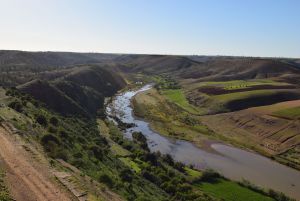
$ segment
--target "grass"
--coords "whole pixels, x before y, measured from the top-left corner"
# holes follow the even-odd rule
[[[0,201],[9,201],[13,200],[11,199],[7,188],[4,183],[4,173],[0,168]]]
[[[271,198],[264,195],[251,190],[245,187],[243,187],[238,184],[234,182],[221,179],[220,178],[217,182],[209,183],[204,182],[204,183],[199,184],[199,188],[206,193],[209,194],[226,201],[273,201],[275,200]]]
[[[255,90],[251,91],[240,92],[225,94],[212,96],[213,98],[223,102],[228,102],[234,100],[243,99],[255,96],[265,96],[274,94],[277,91],[273,90]]]
[[[286,83],[282,83],[267,79],[256,79],[254,80],[240,80],[222,81],[212,81],[196,83],[191,85],[190,87],[193,88],[201,87],[205,86],[209,86],[220,87],[224,89],[231,90],[246,88],[248,87],[260,85],[275,85],[277,86],[286,85]],[[186,87],[189,88],[189,86]]]
[[[110,150],[117,156],[126,156],[130,155],[130,152],[112,140],[110,138],[110,133],[109,135],[110,130],[104,121],[100,119],[97,119],[98,128],[101,134],[105,137],[108,142],[110,146]]]
[[[124,157],[119,159],[124,162],[127,166],[134,170],[136,173],[140,173],[141,171],[141,169],[138,163],[137,163],[130,158],[128,157]]]
[[[188,167],[185,167],[184,169],[188,176],[189,176],[193,178],[197,178],[201,176],[202,174],[202,172],[192,169]]]
[[[134,97],[133,101],[134,113],[138,116],[144,118],[150,122],[150,127],[157,132],[164,135],[179,139],[182,139],[194,142],[198,145],[203,146],[202,141],[213,136],[214,135],[206,126],[201,123],[199,116],[191,114],[185,110],[182,110],[178,104],[174,104],[170,101],[164,96],[159,94],[157,90],[153,89],[145,92],[140,93]]]
[[[188,102],[182,90],[180,89],[170,89],[168,90],[163,90],[162,93],[164,95],[172,102],[176,104],[183,109],[193,114],[197,114],[198,112],[197,108],[188,103]]]
[[[277,111],[273,113],[274,115],[285,118],[290,119],[299,119],[300,117],[300,107],[292,107],[294,108],[289,108]]]

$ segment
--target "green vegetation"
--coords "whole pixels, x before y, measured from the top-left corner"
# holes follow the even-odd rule
[[[287,85],[286,83],[278,82],[268,79],[254,79],[252,80],[239,80],[221,81],[215,81],[201,82],[196,86],[209,86],[220,87],[227,90],[243,89],[246,88],[253,86],[266,85],[271,85],[278,86]]]
[[[144,118],[151,122],[151,127],[158,132],[165,135],[181,139],[200,142],[198,145],[202,146],[200,145],[202,137],[198,134],[200,133],[204,134],[206,138],[214,135],[206,126],[202,124],[198,116],[190,113],[183,109],[177,104],[175,104],[163,96],[162,97],[156,89],[152,89],[145,92],[139,94],[134,97],[133,101],[134,111],[136,115]]]
[[[4,173],[0,168],[0,201],[12,201],[11,197],[10,196],[7,188],[4,183]]]
[[[255,96],[266,96],[271,95],[277,92],[274,90],[255,90],[253,91],[237,92],[233,93],[218,95],[213,96],[213,99],[220,101],[224,103],[234,100],[243,99],[249,98]]]
[[[128,140],[123,139],[123,135],[120,130],[111,123],[107,122],[109,133],[100,133],[96,119],[89,119],[70,117],[65,117],[51,111],[41,106],[35,108],[30,99],[24,104],[22,112],[7,108],[0,108],[5,112],[0,114],[4,119],[13,123],[16,128],[20,129],[27,140],[34,140],[40,142],[48,156],[55,159],[62,159],[81,170],[82,174],[86,174],[95,180],[101,182],[127,200],[133,200],[144,197],[157,200],[165,200],[169,195],[159,187],[145,179],[139,175],[142,167],[137,163],[138,159],[132,158],[128,158],[128,162],[125,162],[112,151],[110,144],[118,144],[120,150],[126,149],[129,155],[133,154],[130,150],[137,149],[136,154],[141,154],[145,151],[139,152],[141,148]],[[18,101],[22,99],[23,93],[16,93],[15,97],[10,97],[11,101]]]
[[[289,108],[277,111],[273,113],[274,115],[285,118],[290,119],[299,119],[300,117],[300,107],[292,107],[294,108]]]
[[[171,76],[165,75],[161,75],[159,76],[153,76],[152,79],[155,83],[155,86],[153,86],[157,89],[179,89],[181,88],[178,82],[170,77]]]
[[[223,200],[228,201],[252,201],[256,200],[263,201],[271,201],[275,200],[271,198],[260,193],[254,191],[250,189],[243,187],[240,185],[231,181],[226,180],[222,179],[217,179],[216,181],[209,183],[211,182],[204,182],[198,185],[200,189],[207,193],[215,196]]]
[[[186,98],[181,89],[170,89],[168,90],[162,90],[161,93],[167,97],[171,102],[173,102],[183,109],[193,114],[197,114],[198,112],[197,108],[190,104],[188,102]]]

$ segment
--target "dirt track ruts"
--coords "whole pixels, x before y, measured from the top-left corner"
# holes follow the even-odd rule
[[[18,142],[14,138],[11,133],[2,127],[0,127],[0,159],[2,162],[6,171],[6,179],[11,194],[15,200],[20,201],[31,201],[35,200],[40,201],[63,201],[72,200],[69,194],[63,190],[55,182],[52,175],[49,171],[47,172],[48,167],[44,164],[33,165],[34,162],[32,158]]]

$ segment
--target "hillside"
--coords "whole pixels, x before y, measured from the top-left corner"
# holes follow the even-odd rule
[[[103,111],[102,109],[105,97],[111,96],[126,85],[122,77],[115,73],[97,66],[86,66],[78,69],[76,68],[69,73],[50,81],[44,80],[35,80],[18,86],[19,90],[30,95],[36,99],[42,102],[55,111],[64,115],[94,116],[98,113],[99,115],[103,115]]]
[[[87,53],[60,52],[36,52],[14,51],[0,50],[0,84],[3,86],[15,86],[19,84],[23,84],[33,79],[46,78],[54,78],[61,75],[65,72],[67,68],[72,68],[76,65],[84,64],[99,63],[104,62],[108,63],[114,58],[119,56],[111,54]]]

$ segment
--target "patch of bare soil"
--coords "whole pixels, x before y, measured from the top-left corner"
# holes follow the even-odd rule
[[[55,181],[54,177],[49,168],[46,164],[40,161],[38,163],[37,159],[26,151],[26,147],[23,141],[17,135],[10,131],[9,127],[2,123],[0,127],[0,157],[6,171],[6,180],[11,194],[14,199],[18,201],[66,201],[73,200],[72,195],[66,191]]]
[[[222,114],[205,116],[201,118],[203,122],[211,129],[217,133],[224,136],[228,139],[239,143],[262,151],[269,155],[274,155],[279,154],[288,150],[300,144],[300,121],[292,121],[284,119],[278,118],[268,115],[267,109],[265,112],[258,112],[260,110],[248,109],[240,111]]]
[[[256,107],[251,108],[244,110],[246,111],[257,114],[262,115],[272,115],[273,112],[280,110],[296,107],[299,107],[300,105],[300,100],[293,100],[291,101],[286,101],[278,103],[272,105]]]

